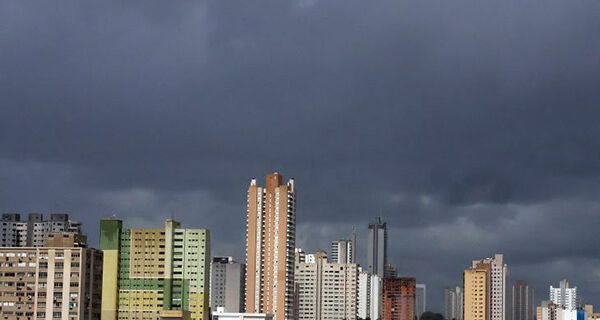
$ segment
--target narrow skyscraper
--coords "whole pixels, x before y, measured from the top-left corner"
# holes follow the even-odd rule
[[[462,320],[463,316],[463,292],[462,287],[458,286],[451,288],[446,288],[444,292],[445,301],[444,308],[444,315],[445,319],[450,320]]]
[[[247,244],[246,250],[247,254],[246,263],[247,267],[246,276],[246,312],[274,314],[276,320],[291,320],[295,318],[294,311],[294,271],[296,212],[296,193],[293,179],[288,180],[287,184],[282,184],[282,177],[278,172],[266,176],[266,187],[259,187],[255,179],[251,180],[247,195],[247,230],[246,234]]]
[[[384,278],[385,268],[387,261],[387,228],[386,223],[382,221],[379,216],[375,221],[369,224],[368,243],[368,255],[367,260],[369,273],[370,272],[377,275],[381,278]]]
[[[534,320],[534,290],[526,281],[522,280],[517,280],[512,287],[512,295],[511,299],[512,309],[511,320]]]
[[[422,314],[427,311],[427,302],[426,295],[427,297],[426,285],[424,284],[416,284],[416,298],[415,307],[416,311],[415,315],[418,320]]]

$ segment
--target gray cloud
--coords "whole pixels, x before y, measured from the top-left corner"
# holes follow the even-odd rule
[[[299,244],[310,249],[327,248],[330,240],[346,235],[356,225],[363,240],[368,220],[382,212],[391,227],[391,259],[404,274],[412,274],[430,285],[432,307],[441,312],[441,287],[459,282],[461,271],[471,259],[503,250],[511,267],[511,277],[530,279],[538,288],[538,297],[545,296],[546,286],[562,277],[572,278],[591,302],[600,300],[596,251],[593,246],[600,194],[600,110],[600,78],[599,1],[505,1],[494,3],[471,1],[298,1],[249,1],[143,2],[0,3],[0,179],[0,208],[4,211],[66,211],[84,220],[91,238],[97,237],[97,218],[117,214],[131,224],[153,225],[172,215],[190,225],[211,228],[214,253],[242,256],[244,200],[249,179],[276,170],[296,178],[299,189]]]

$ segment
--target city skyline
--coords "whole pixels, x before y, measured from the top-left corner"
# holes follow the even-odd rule
[[[262,0],[256,2],[234,1],[164,2],[83,1],[73,5],[51,2],[1,1],[0,10],[0,213],[67,213],[82,223],[90,244],[98,247],[99,219],[116,215],[132,228],[155,227],[172,218],[191,227],[212,230],[213,254],[232,256],[241,263],[245,258],[245,208],[247,185],[252,178],[276,171],[296,179],[299,189],[296,245],[310,252],[329,249],[331,241],[346,239],[355,226],[357,262],[366,267],[368,223],[379,215],[388,224],[388,260],[401,276],[410,276],[427,285],[428,307],[441,313],[444,287],[458,285],[471,259],[502,252],[510,267],[509,286],[513,279],[528,280],[541,300],[550,286],[565,278],[578,286],[578,294],[585,302],[600,302],[596,225],[600,225],[600,125],[600,72],[597,0],[495,1],[454,0],[441,2],[413,0],[382,1]]]

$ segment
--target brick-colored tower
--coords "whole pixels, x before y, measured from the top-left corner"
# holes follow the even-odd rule
[[[254,179],[252,179],[247,193],[247,231],[246,235],[247,243],[246,252],[247,256],[246,283],[246,313],[267,313],[275,315],[275,320],[294,320],[294,259],[296,214],[296,195],[293,178],[283,185],[281,175],[277,173],[267,174],[265,187],[259,187]]]
[[[414,320],[415,314],[415,302],[416,282],[415,278],[404,278],[393,277],[389,278],[384,278],[382,292],[382,320]]]

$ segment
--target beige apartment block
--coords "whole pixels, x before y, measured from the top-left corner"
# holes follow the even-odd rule
[[[84,245],[71,234],[61,234],[53,236],[49,243],[61,243],[66,246],[56,247],[16,247],[0,248],[0,318],[7,320],[18,319],[73,320],[86,319],[100,320],[102,272],[102,252],[95,249],[73,246],[73,244]]]
[[[357,298],[358,274],[357,265],[353,263],[328,263],[326,252],[318,252],[314,254],[315,258],[315,262],[308,262],[300,263],[295,266],[295,276],[297,307],[298,320],[352,320],[356,319],[357,309]]]

